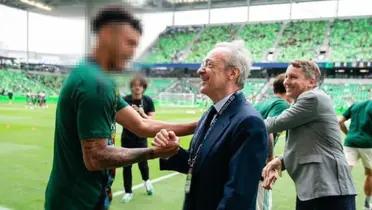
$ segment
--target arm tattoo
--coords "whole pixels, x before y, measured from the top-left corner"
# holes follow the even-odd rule
[[[100,170],[108,168],[113,168],[120,167],[138,162],[145,160],[154,158],[154,153],[153,149],[149,148],[137,148],[133,149],[125,148],[118,148],[110,146],[107,146],[104,139],[93,139],[91,140],[85,140],[81,141],[85,165],[87,166],[88,170]]]

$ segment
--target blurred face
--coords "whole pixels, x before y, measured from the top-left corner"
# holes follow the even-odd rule
[[[144,87],[141,84],[139,80],[138,80],[134,81],[134,82],[131,88],[131,91],[133,95],[142,95],[144,91]]]
[[[200,92],[210,97],[214,101],[220,96],[218,95],[223,95],[226,91],[228,84],[231,84],[231,82],[234,82],[234,78],[233,74],[235,74],[232,69],[233,68],[226,67],[226,60],[229,56],[225,49],[220,48],[216,48],[210,52],[199,69],[198,73],[202,81],[201,84]]]
[[[101,31],[103,36],[101,41],[106,49],[107,49],[108,57],[110,60],[110,65],[111,69],[118,71],[123,70],[128,61],[132,58],[138,45],[140,37],[140,33],[134,28],[128,24],[110,24]]]
[[[315,79],[307,78],[305,74],[301,68],[297,68],[292,66],[289,66],[285,74],[285,79],[283,84],[284,84],[286,90],[286,94],[290,97],[294,99],[297,99],[300,94],[306,91],[313,89],[315,86]]]

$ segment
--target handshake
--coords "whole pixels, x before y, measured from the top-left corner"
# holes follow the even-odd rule
[[[168,158],[172,156],[178,152],[179,148],[179,139],[173,131],[167,131],[166,129],[162,129],[157,133],[152,142],[153,149],[155,157],[166,158]]]

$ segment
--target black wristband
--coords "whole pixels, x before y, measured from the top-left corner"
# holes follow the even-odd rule
[[[284,160],[283,156],[279,156],[278,158],[281,162],[281,169],[282,171],[286,169],[284,164]]]
[[[149,148],[148,158],[149,157],[148,159],[152,159],[156,158],[155,155],[155,153],[154,148]]]

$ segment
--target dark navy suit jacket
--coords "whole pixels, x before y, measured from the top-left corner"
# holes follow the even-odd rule
[[[183,210],[255,210],[258,184],[267,155],[268,145],[268,138],[266,129],[263,121],[260,115],[245,98],[242,93],[238,93],[236,97],[223,113],[217,119],[209,134],[204,141],[204,145],[201,150],[193,169],[190,192],[185,195],[184,205]],[[188,163],[189,151],[181,149],[177,154],[166,160],[160,160],[160,170],[174,170],[186,174],[189,168]],[[199,122],[196,132],[203,129],[206,115],[205,113]],[[190,145],[200,140],[195,134]]]

